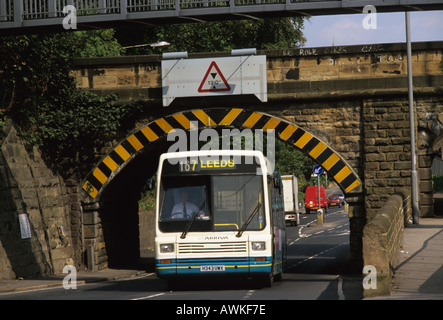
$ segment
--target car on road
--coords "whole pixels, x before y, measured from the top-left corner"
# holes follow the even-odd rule
[[[328,206],[338,206],[340,209],[344,204],[344,197],[340,197],[339,195],[331,195],[333,196],[329,196],[327,199]]]

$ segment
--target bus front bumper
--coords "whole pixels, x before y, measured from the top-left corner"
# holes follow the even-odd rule
[[[184,259],[168,259],[156,260],[156,273],[159,278],[188,277],[197,276],[240,276],[251,277],[262,274],[270,274],[272,269],[272,261],[271,257],[249,257],[245,258],[198,258],[194,259],[190,258]]]

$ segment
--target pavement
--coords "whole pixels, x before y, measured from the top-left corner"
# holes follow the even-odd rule
[[[431,218],[419,218],[418,224],[410,225],[404,229],[402,246],[399,253],[397,265],[394,275],[392,291],[390,297],[379,297],[379,299],[418,300],[443,300],[443,191],[434,192],[434,212],[437,214]]]
[[[419,223],[407,226],[404,230],[403,237],[403,242],[400,249],[397,265],[394,271],[393,284],[392,291],[390,296],[381,296],[372,299],[385,300],[443,300],[443,216],[435,216],[431,218],[419,218]]]
[[[0,280],[0,294],[4,293],[19,292],[25,291],[58,287],[63,287],[63,281],[67,276],[71,277],[71,272],[64,274],[36,277],[31,279],[22,279],[22,278],[7,280]],[[111,268],[97,271],[90,271],[86,270],[77,272],[77,285],[99,282],[132,279],[147,275],[151,272],[144,270],[138,270],[141,268],[127,269],[109,269]],[[72,284],[68,281],[68,285]],[[68,278],[64,281],[67,282]]]
[[[402,243],[393,279],[393,287],[391,295],[375,297],[369,300],[443,300],[443,216],[436,216],[432,218],[419,218],[419,224],[407,226],[404,230]],[[131,279],[148,275],[151,268],[131,268],[129,269],[106,269],[93,272],[85,270],[77,272],[77,285],[81,284],[116,280]],[[0,280],[0,293],[17,292],[63,286],[63,280],[69,273],[64,274],[29,279]]]

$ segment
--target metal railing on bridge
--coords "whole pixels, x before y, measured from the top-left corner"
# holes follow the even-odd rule
[[[64,17],[63,8],[68,5],[73,5],[77,10],[77,15],[94,15],[111,14],[129,12],[176,11],[174,10],[211,7],[222,7],[265,4],[286,3],[286,0],[182,0],[0,0],[0,22],[8,21],[41,19],[59,17]],[[333,0],[289,0],[292,2],[335,1]]]
[[[359,0],[223,0],[0,0],[0,30],[17,28],[61,25],[61,21],[67,15],[63,11],[64,7],[70,5],[75,7],[78,23],[89,24],[87,23],[133,20],[157,20],[153,23],[158,23],[159,20],[182,18],[198,20],[205,20],[212,16],[231,15],[261,16],[277,12],[281,14],[303,14],[308,15],[325,14],[329,11],[334,12],[350,13],[362,10],[365,5],[370,4],[379,6],[390,11],[432,9],[443,9],[443,0],[382,0],[367,1]]]

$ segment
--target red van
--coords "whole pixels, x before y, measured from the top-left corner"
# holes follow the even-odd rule
[[[309,186],[306,188],[305,195],[305,209],[307,214],[308,214],[313,210],[318,210],[318,187],[316,186]],[[320,202],[321,206],[326,214],[328,207],[326,194],[323,186],[320,186]]]

